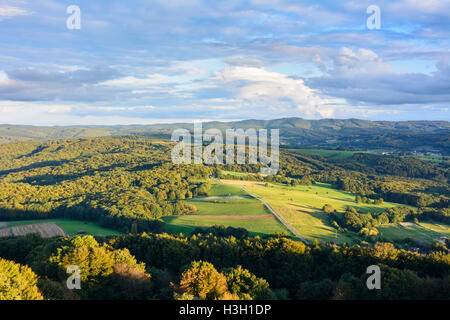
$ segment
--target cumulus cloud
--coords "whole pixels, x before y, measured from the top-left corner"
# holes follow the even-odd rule
[[[394,72],[394,71],[391,65],[383,61],[376,53],[371,50],[361,48],[356,51],[344,47],[340,49],[338,53],[334,57],[334,63],[333,68],[330,72],[333,76],[352,77],[361,75],[390,74]]]
[[[444,62],[437,63],[437,71],[429,75],[420,73],[402,72],[395,72],[390,64],[384,61],[373,51],[365,49],[360,49],[356,51],[343,47],[335,57],[332,67],[325,76],[307,79],[307,83],[312,87],[317,88],[331,96],[344,98],[354,103],[361,103],[385,105],[406,104],[443,103],[450,101],[449,65]]]
[[[263,68],[249,67],[237,66],[239,67],[228,67],[224,71],[216,73],[215,79],[227,86],[237,97],[252,105],[256,105],[262,108],[269,108],[274,107],[278,109],[283,107],[288,110],[294,108],[303,116],[316,117],[331,117],[333,114],[332,104],[336,102],[324,97],[316,90],[314,90],[305,85],[304,81],[300,79],[294,79],[280,73],[268,71]]]

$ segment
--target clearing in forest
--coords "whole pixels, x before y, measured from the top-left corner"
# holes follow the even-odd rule
[[[186,200],[198,209],[196,213],[191,215],[164,217],[163,220],[166,224],[166,231],[173,234],[183,233],[184,234],[190,234],[194,229],[211,227],[215,225],[247,229],[253,235],[266,235],[276,233],[285,233],[291,235],[290,231],[276,219],[266,207],[259,201],[251,197],[238,186],[230,185],[214,182],[213,186],[209,193],[208,197]]]

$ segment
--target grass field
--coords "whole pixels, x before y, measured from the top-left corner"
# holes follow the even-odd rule
[[[98,236],[119,235],[123,233],[115,230],[104,228],[99,225],[95,223],[90,222],[86,223],[81,221],[76,220],[62,219],[46,219],[44,220],[29,220],[6,222],[2,222],[0,225],[0,229],[2,228],[18,226],[37,224],[53,222],[63,229],[65,233],[71,236],[75,235],[78,231],[84,231],[91,235]]]
[[[253,173],[240,172],[236,172],[232,171],[222,170],[222,174],[227,175],[229,175],[239,177],[244,177],[248,175],[252,175]]]
[[[391,240],[401,240],[407,238],[411,238],[416,240],[420,240],[426,242],[431,242],[435,239],[438,239],[443,236],[450,236],[450,228],[446,226],[442,225],[437,225],[429,223],[421,223],[417,225],[413,223],[399,223],[395,224],[385,225],[378,227],[381,237]]]
[[[220,225],[245,228],[253,235],[265,235],[284,232],[290,233],[270,212],[261,202],[248,196],[239,186],[215,183],[210,191],[211,196],[204,198],[199,198],[188,201],[197,207],[198,211],[195,215],[164,217],[163,219],[166,223],[166,229],[168,233],[179,234],[177,233],[190,234],[196,227],[204,228],[216,225]]]
[[[330,204],[339,212],[343,212],[347,206],[353,206],[360,212],[366,213],[369,212],[376,213],[381,212],[388,208],[397,206],[397,204],[386,202],[380,206],[365,204],[356,204],[354,200],[356,195],[337,190],[326,184],[320,184],[309,186],[288,187],[271,184],[267,187],[257,183],[252,183],[246,182],[245,186],[249,191],[267,201],[281,217],[285,220],[301,235],[309,241],[317,240],[321,242],[328,241],[333,241],[337,243],[353,243],[361,239],[359,235],[353,232],[339,233],[331,226],[330,222],[329,215],[321,210],[325,204]],[[240,181],[224,181],[225,183],[240,184],[244,183]]]
[[[420,225],[425,228],[434,231],[443,235],[444,236],[450,237],[450,226],[441,224],[429,223],[427,223],[421,222]]]
[[[326,184],[318,184],[311,186],[288,187],[272,184],[266,187],[260,183],[241,181],[223,181],[235,185],[244,185],[249,191],[267,201],[281,217],[285,220],[301,235],[308,240],[331,241],[338,243],[354,243],[363,239],[358,234],[353,232],[339,233],[331,226],[328,214],[320,209],[326,204],[330,204],[339,212],[343,212],[347,206],[352,206],[362,213],[379,213],[388,208],[403,205],[386,202],[381,205],[355,204],[355,194],[348,193],[337,190]],[[422,223],[418,225],[411,223],[398,223],[378,227],[380,237],[385,239],[394,241],[409,238],[429,242],[444,236],[450,237],[450,226],[433,223]]]
[[[239,196],[248,197],[247,193],[237,186],[218,183],[215,183],[209,192],[210,197],[211,196]]]

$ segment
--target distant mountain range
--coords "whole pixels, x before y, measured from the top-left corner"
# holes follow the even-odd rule
[[[248,120],[229,122],[220,122],[216,121],[203,123],[204,129],[217,128],[223,130],[231,128],[280,129],[280,137],[282,144],[293,147],[337,148],[354,149],[389,149],[427,151],[437,151],[447,155],[450,153],[450,122],[444,121],[405,121],[401,122],[385,121],[373,121],[353,119],[342,120],[338,119],[306,120],[301,118],[285,118],[272,120]],[[176,124],[131,125],[121,126],[54,126],[50,127],[38,126],[0,125],[0,142],[6,142],[30,140],[41,140],[107,136],[146,135],[162,138],[169,138],[174,129],[185,128],[192,130],[193,125],[186,123]]]

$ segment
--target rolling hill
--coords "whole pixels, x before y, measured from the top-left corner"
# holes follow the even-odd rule
[[[224,130],[232,128],[280,129],[280,137],[282,145],[322,148],[369,149],[386,149],[432,151],[442,153],[446,155],[450,154],[450,123],[446,121],[412,121],[398,122],[349,119],[341,120],[335,119],[309,120],[298,118],[285,118],[272,120],[248,120],[229,122],[208,122],[203,124],[204,129],[213,128]],[[176,124],[136,125],[118,126],[85,126],[53,127],[0,125],[0,142],[6,142],[30,140],[47,140],[83,137],[120,136],[133,135],[148,135],[165,139],[169,139],[174,129],[185,128],[192,130],[193,125],[188,123],[178,123]]]

